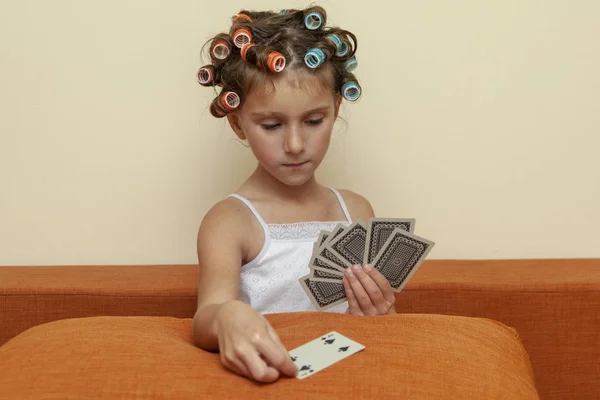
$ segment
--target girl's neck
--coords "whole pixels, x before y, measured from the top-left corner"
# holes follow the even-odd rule
[[[301,185],[295,186],[286,185],[271,175],[259,164],[254,172],[249,178],[244,186],[248,185],[255,191],[260,191],[262,197],[267,197],[278,200],[285,201],[291,201],[300,203],[312,201],[322,193],[323,187],[318,184],[314,175],[308,181]]]

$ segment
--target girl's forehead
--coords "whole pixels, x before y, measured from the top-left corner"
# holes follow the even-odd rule
[[[333,87],[332,78],[327,74],[319,73],[317,74],[300,69],[296,70],[287,70],[280,74],[275,75],[256,83],[245,97],[250,102],[266,103],[274,101],[280,101],[285,98],[291,97],[299,101],[321,100],[325,98],[332,98]]]

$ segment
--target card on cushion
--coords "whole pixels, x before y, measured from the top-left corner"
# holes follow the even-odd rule
[[[384,275],[391,285],[393,291],[400,292],[403,287],[416,271],[436,243],[396,227],[384,245],[373,263],[374,268],[378,270]]]
[[[383,246],[392,233],[394,229],[399,228],[414,234],[415,218],[400,219],[396,218],[371,218],[368,223],[367,227],[366,242],[363,258],[363,264],[372,264]]]
[[[366,225],[360,220],[355,222],[348,227],[340,234],[325,245],[325,248],[336,258],[342,262],[344,267],[346,268],[356,264],[362,265],[365,247],[366,233]]]
[[[297,379],[304,379],[352,355],[365,349],[365,346],[335,331],[333,331],[324,335],[294,349],[288,352],[292,360],[298,368]]]
[[[300,278],[299,281],[303,289],[317,310],[322,311],[342,303],[346,301],[346,297],[344,287],[342,282],[338,283],[328,282],[311,281],[309,274]]]

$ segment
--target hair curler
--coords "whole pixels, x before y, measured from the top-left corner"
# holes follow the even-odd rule
[[[351,81],[344,84],[341,90],[341,93],[344,98],[349,101],[352,102],[356,101],[361,95],[361,89],[359,85],[355,82]]]
[[[354,56],[348,60],[344,63],[345,69],[349,72],[351,72],[355,70],[358,66],[358,62],[355,56]]]
[[[240,55],[243,60],[247,61],[247,51],[256,44],[250,42],[243,45],[240,52]]]
[[[230,91],[229,91],[222,94],[221,93],[220,100],[222,105],[224,109],[228,111],[232,111],[237,108],[240,104],[241,100],[238,94],[234,92]]]
[[[328,35],[326,38],[330,41],[335,44],[337,50],[336,51],[336,56],[341,57],[343,57],[348,54],[348,52],[349,48],[347,43],[346,42],[341,40],[337,35]]]
[[[307,29],[312,30],[316,30],[320,28],[323,23],[324,18],[322,14],[318,11],[312,11],[305,15],[304,22]]]
[[[202,67],[198,70],[197,77],[199,84],[203,86],[212,86],[214,81],[215,75],[215,67],[211,65],[207,65]]]
[[[283,71],[286,65],[286,60],[283,54],[273,51],[268,56],[267,63],[267,67],[268,67],[270,71],[278,73],[279,72]]]
[[[224,40],[221,39],[216,41],[211,45],[210,52],[213,57],[219,60],[223,60],[227,58],[229,56],[230,52],[230,46],[228,42]]]
[[[237,47],[241,49],[244,45],[251,42],[252,40],[252,34],[249,30],[242,28],[240,28],[235,31],[232,37],[232,39],[234,43]]]
[[[238,14],[232,17],[232,23],[234,23],[241,19],[247,20],[250,24],[251,23],[253,22],[251,18],[251,17],[244,13],[238,13]]]
[[[304,58],[305,64],[310,68],[317,68],[325,62],[326,58],[325,54],[320,48],[314,48],[309,50],[306,54]]]

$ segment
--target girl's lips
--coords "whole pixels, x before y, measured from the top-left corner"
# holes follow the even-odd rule
[[[289,167],[295,168],[300,167],[308,163],[308,161],[304,161],[306,162],[296,163],[289,163],[283,164],[284,166]]]

